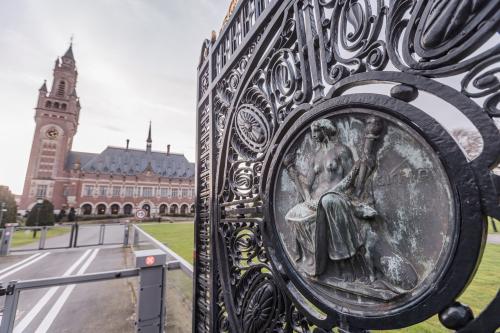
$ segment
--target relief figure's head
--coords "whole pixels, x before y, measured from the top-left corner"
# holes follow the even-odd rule
[[[336,136],[337,130],[333,122],[327,119],[322,119],[314,121],[311,125],[311,132],[313,140],[319,143],[331,141]]]
[[[379,137],[381,135],[384,128],[382,120],[378,117],[374,116],[370,116],[366,121],[366,132],[367,136]]]

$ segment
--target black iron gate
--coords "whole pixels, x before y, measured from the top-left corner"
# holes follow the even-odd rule
[[[195,269],[194,332],[327,332],[337,327],[347,332],[408,327],[437,314],[445,327],[463,332],[494,332],[500,325],[500,296],[476,319],[468,307],[455,301],[474,276],[486,242],[487,216],[500,218],[500,177],[494,173],[500,162],[500,133],[495,123],[500,115],[499,53],[500,2],[496,0],[240,0],[220,34],[203,43],[198,75],[196,257]],[[462,138],[476,138],[474,147],[464,146]]]

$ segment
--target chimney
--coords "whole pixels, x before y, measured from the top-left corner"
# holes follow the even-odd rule
[[[167,155],[170,155],[170,149],[171,145],[169,143],[167,146]]]
[[[130,140],[128,138],[126,141],[126,148],[127,152],[129,148],[129,144]]]

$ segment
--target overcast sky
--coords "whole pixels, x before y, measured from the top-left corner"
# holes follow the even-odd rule
[[[149,121],[153,121],[153,150],[166,150],[167,144],[171,144],[173,152],[184,153],[190,161],[194,161],[195,137],[196,71],[202,42],[214,30],[219,31],[231,0],[0,0],[0,184],[8,185],[17,194],[21,194],[35,125],[33,118],[39,88],[45,78],[51,83],[54,60],[68,49],[70,37],[74,35],[74,52],[79,73],[77,91],[81,99],[82,108],[79,129],[74,141],[73,150],[98,153],[108,146],[124,146],[127,138],[131,140],[131,147],[145,149]],[[470,127],[470,122],[448,104],[429,94],[422,93],[414,104],[438,119],[445,128]],[[375,89],[370,86],[358,87],[350,92],[375,92],[387,94],[391,86],[380,85]],[[460,78],[440,79],[459,90]],[[482,47],[486,50],[499,41],[496,36]]]
[[[100,152],[107,146],[124,146],[127,138],[131,139],[131,147],[145,149],[149,121],[153,121],[153,149],[166,150],[167,143],[172,145],[172,151],[183,153],[194,162],[195,139],[196,68],[203,39],[209,37],[212,30],[219,30],[230,0],[0,0],[0,150],[0,184],[8,185],[17,194],[21,194],[35,125],[33,116],[39,88],[45,79],[51,82],[53,66],[57,56],[62,56],[68,47],[70,36],[74,34],[74,52],[79,73],[77,91],[81,99],[82,108],[79,128],[74,142],[73,151]]]

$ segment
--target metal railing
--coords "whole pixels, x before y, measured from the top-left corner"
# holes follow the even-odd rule
[[[8,225],[1,234],[0,241],[0,256],[7,255],[11,252],[31,251],[36,250],[55,249],[74,248],[91,246],[110,245],[127,245],[129,241],[129,223],[101,224],[89,224],[82,225],[75,223],[70,225],[31,227],[21,227],[14,225]],[[16,234],[21,232],[40,232],[40,236],[37,241],[34,237],[31,243],[14,248],[12,248],[11,243]],[[61,228],[67,228],[69,232],[50,238],[48,234],[50,230],[60,229]],[[59,242],[55,244],[50,244],[51,239],[59,236]],[[110,232],[111,228],[120,230],[117,232]],[[67,239],[61,239],[60,237],[67,237]]]
[[[136,313],[135,328],[135,332],[163,332],[163,328],[165,323],[165,300],[164,295],[165,291],[166,271],[180,268],[179,262],[174,261],[166,262],[167,255],[162,250],[150,250],[148,251],[139,251],[135,252],[136,262],[136,268],[88,274],[42,279],[19,281],[11,281],[4,288],[0,283],[0,296],[6,296],[4,307],[3,316],[0,325],[0,333],[11,333],[14,329],[15,320],[19,298],[22,291],[57,286],[70,285],[126,278],[139,277],[138,298]],[[145,293],[152,288],[161,292],[149,293]]]
[[[132,228],[131,233],[133,236],[133,240],[132,245],[135,249],[145,245],[149,245],[152,247],[162,251],[175,260],[178,264],[180,269],[187,275],[191,278],[193,278],[193,265],[191,264],[176,253],[165,245],[143,230],[137,225],[134,224],[130,227]]]

